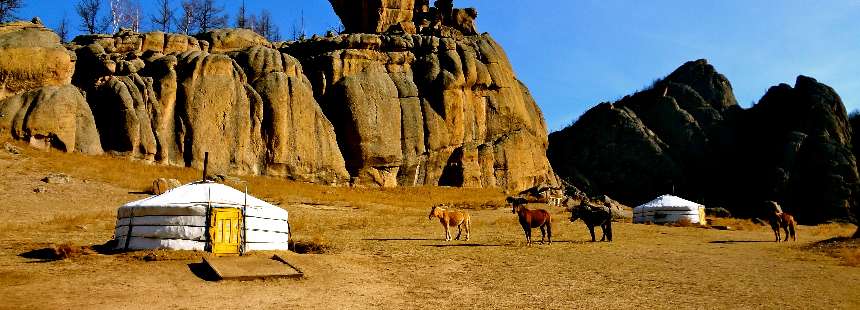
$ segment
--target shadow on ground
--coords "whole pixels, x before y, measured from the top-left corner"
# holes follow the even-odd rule
[[[190,263],[187,265],[189,269],[194,275],[203,280],[211,282],[219,281],[220,277],[206,264],[202,262],[196,263]]]
[[[422,246],[429,247],[435,247],[439,248],[452,247],[501,247],[506,245],[494,244],[489,244],[467,243],[456,243],[454,244],[432,244],[424,245]]]
[[[47,246],[47,247],[35,249],[18,254],[19,257],[35,260],[30,262],[34,263],[40,263],[56,261],[92,254],[100,254],[107,255],[119,253],[119,251],[115,250],[116,244],[114,240],[112,240],[102,244],[87,246],[79,246],[68,244],[56,244]]]
[[[772,243],[775,241],[769,240],[717,240],[715,241],[711,241],[708,243],[715,244],[726,244],[745,243]]]
[[[366,241],[428,241],[439,240],[441,239],[421,238],[367,238],[361,240]]]

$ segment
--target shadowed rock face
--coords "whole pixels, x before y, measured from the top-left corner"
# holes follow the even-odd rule
[[[776,200],[802,222],[817,223],[828,220],[849,218],[860,189],[856,160],[850,149],[852,133],[843,103],[833,89],[808,77],[799,76],[794,87],[785,84],[772,87],[755,107],[745,110],[737,106],[728,80],[704,60],[686,63],[664,79],[657,81],[652,88],[626,97],[612,104],[601,104],[587,112],[573,125],[550,135],[549,157],[560,177],[593,194],[603,193],[619,199],[626,204],[635,205],[661,194],[672,191],[714,207],[723,206],[742,216],[758,216],[760,201]]]

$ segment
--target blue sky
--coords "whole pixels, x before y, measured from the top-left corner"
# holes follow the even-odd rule
[[[589,108],[602,101],[611,101],[642,88],[655,79],[666,75],[686,61],[705,58],[731,80],[740,105],[747,107],[760,98],[770,86],[782,83],[793,84],[797,74],[809,75],[836,89],[850,111],[860,107],[860,0],[717,0],[700,1],[666,0],[639,1],[629,0],[456,0],[455,6],[479,8],[478,31],[490,32],[506,50],[520,79],[526,83],[543,111],[550,130],[557,130],[570,123]],[[339,24],[327,0],[295,0],[277,1],[245,0],[251,11],[268,8],[278,22],[283,35],[287,36],[292,26],[303,11],[307,33],[320,33]],[[55,25],[65,11],[77,29],[73,0],[25,0],[27,6],[17,14],[25,19],[38,15],[50,26]],[[228,12],[233,14],[241,0],[221,0]],[[140,0],[148,13],[154,0]]]

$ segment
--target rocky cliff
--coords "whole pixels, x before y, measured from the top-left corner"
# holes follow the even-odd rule
[[[710,206],[725,206],[738,215],[756,216],[761,202],[767,200],[778,201],[803,222],[814,223],[834,219],[850,218],[860,190],[856,159],[851,150],[852,131],[842,101],[833,89],[805,76],[798,77],[794,87],[784,84],[773,87],[749,110],[737,106],[729,81],[703,59],[685,64],[648,89],[626,97],[614,103],[603,103],[591,109],[571,126],[550,135],[549,157],[560,177],[593,194],[604,193],[633,206],[661,194],[672,191]]]
[[[39,25],[25,23],[0,25],[0,132],[49,147],[92,153],[104,152],[166,165],[202,168],[204,155],[208,151],[211,170],[222,173],[271,175],[310,182],[384,187],[428,185],[475,187],[498,187],[515,193],[537,185],[558,185],[545,154],[547,143],[546,126],[540,111],[525,86],[517,80],[502,48],[487,34],[477,35],[474,27],[475,9],[454,9],[450,0],[432,8],[427,1],[331,1],[350,33],[328,35],[295,42],[271,42],[247,29],[221,29],[193,36],[157,32],[137,33],[123,30],[116,34],[80,36],[64,48],[56,35]],[[34,54],[36,66],[25,64],[18,55]]]
[[[0,25],[0,134],[27,141],[33,146],[41,148],[54,148],[70,152],[77,151],[88,154],[100,154],[102,149],[90,107],[80,91],[70,84],[76,60],[76,56],[60,44],[60,38],[41,24],[26,22],[16,22]]]

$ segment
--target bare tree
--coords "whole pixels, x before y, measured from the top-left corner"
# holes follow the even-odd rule
[[[55,30],[55,31],[60,38],[62,43],[67,43],[68,41],[69,32],[68,25],[69,23],[66,12],[64,12],[60,21]]]
[[[253,29],[248,26],[248,21],[246,5],[244,0],[243,0],[240,7],[239,7],[236,18],[236,25],[234,25],[238,28],[240,28]]]
[[[16,18],[14,15],[15,11],[19,9],[23,6],[23,0],[0,0],[0,23],[7,22]]]
[[[196,17],[198,27],[201,32],[205,32],[215,28],[221,28],[226,27],[228,18],[227,14],[223,14],[224,8],[216,5],[215,0],[191,0],[197,4]]]
[[[293,40],[302,40],[306,37],[304,13],[302,9],[300,16],[299,20],[298,20],[292,25],[291,38]]]
[[[182,4],[182,14],[179,18],[178,25],[179,31],[186,35],[191,34],[196,30],[197,21],[196,20],[196,13],[197,9],[196,0],[183,0],[181,6]]]
[[[170,32],[175,21],[175,15],[172,9],[170,4],[170,0],[157,0],[156,6],[157,10],[156,14],[150,16],[150,22],[156,27],[163,32]]]
[[[75,7],[77,13],[81,20],[81,26],[80,30],[90,34],[101,33],[106,31],[109,24],[99,20],[99,12],[101,8],[101,4],[100,0],[80,0]]]
[[[253,29],[257,33],[269,40],[273,42],[281,40],[280,32],[277,26],[272,22],[271,13],[267,10],[264,9],[260,14],[260,16],[257,20]]]
[[[122,28],[128,28],[136,32],[140,31],[140,26],[142,10],[140,3],[136,0],[110,0],[110,4],[111,22],[114,28],[114,32],[118,32]]]

